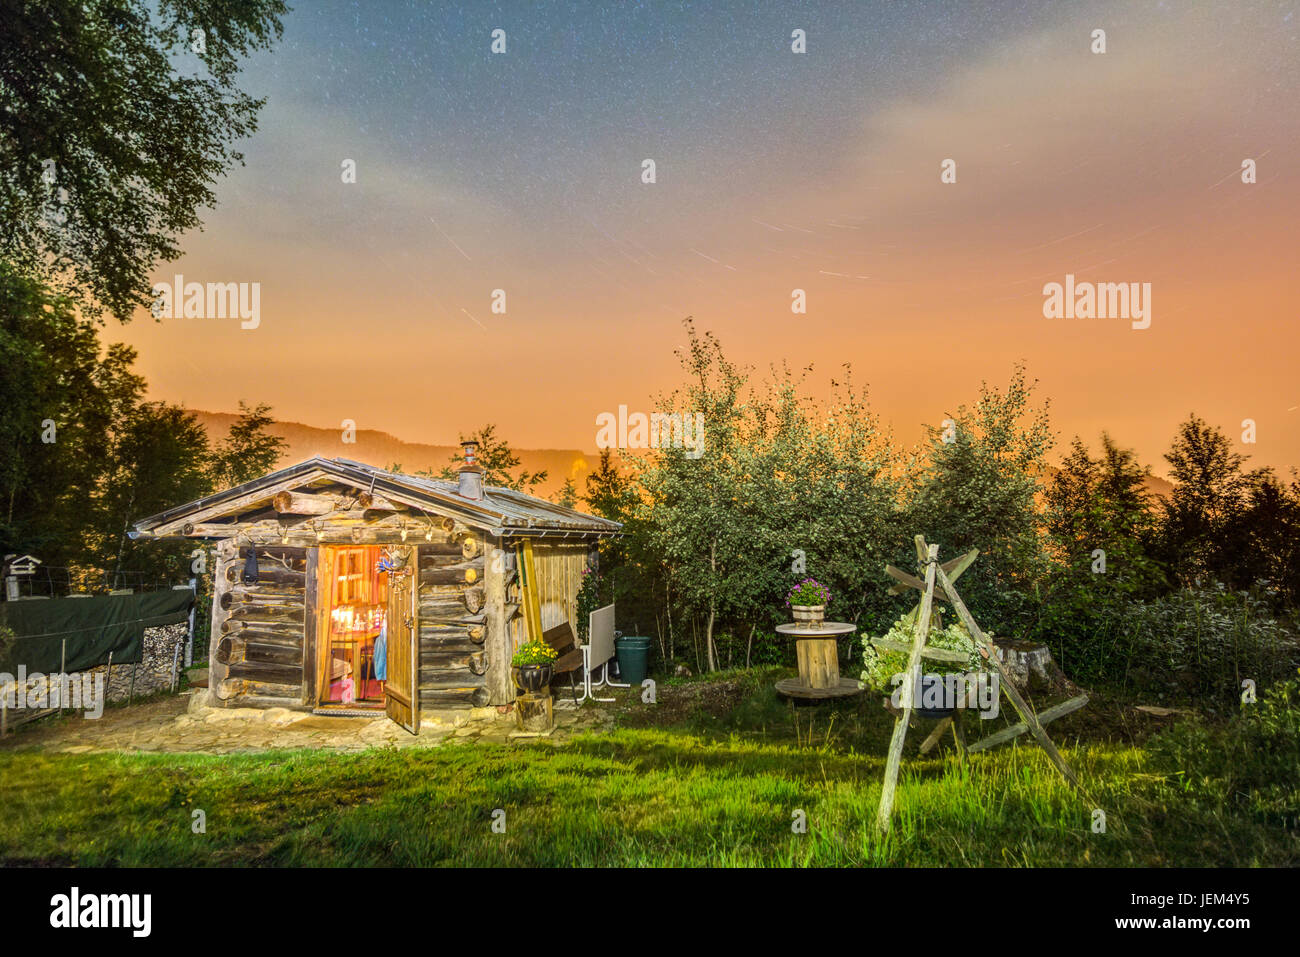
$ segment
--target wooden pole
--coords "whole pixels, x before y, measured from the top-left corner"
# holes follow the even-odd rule
[[[968,750],[974,752],[988,749],[1009,741],[1028,731],[1030,727],[1024,722],[1020,722],[995,733],[971,745]],[[1072,712],[1086,705],[1089,699],[1087,695],[1081,695],[1046,709],[1036,715],[1040,726]]]
[[[964,763],[968,747],[967,749],[965,734],[963,724],[963,716],[964,708],[959,707],[954,714],[952,726],[955,744],[960,758]]]
[[[180,652],[185,639],[178,637],[174,650],[171,684],[170,687],[171,692],[175,693],[178,684]]]
[[[186,668],[192,667],[193,661],[193,649],[195,633],[197,602],[197,578],[190,578],[189,585],[193,598],[188,618],[188,631],[186,639],[184,662]]]
[[[937,567],[938,545],[926,546],[923,537],[919,535],[915,539],[919,555],[925,555],[925,590],[922,599],[902,691],[902,713],[897,717],[891,740],[878,815],[878,827],[886,834],[889,830],[896,785],[907,726],[913,709],[913,689],[919,673],[922,651],[927,641],[933,604]]]
[[[536,569],[531,538],[524,538],[518,552],[518,560],[520,580],[526,622],[529,640],[540,640],[542,636],[539,599],[537,590]]]
[[[920,748],[920,753],[924,755],[933,749],[939,742],[942,738],[944,734],[954,722],[952,717],[946,717],[939,720],[929,736],[925,739]]]

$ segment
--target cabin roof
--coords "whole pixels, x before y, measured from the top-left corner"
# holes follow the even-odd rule
[[[573,510],[519,491],[484,485],[482,499],[472,500],[459,495],[457,483],[390,471],[349,459],[315,457],[242,484],[134,522],[131,537],[167,537],[181,534],[178,527],[187,522],[219,520],[241,511],[248,511],[264,497],[268,502],[278,492],[331,480],[372,492],[381,492],[387,497],[430,514],[452,517],[499,534],[609,535],[618,533],[622,527],[618,522]]]

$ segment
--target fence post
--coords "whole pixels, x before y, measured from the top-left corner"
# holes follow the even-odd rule
[[[185,668],[193,666],[193,657],[197,602],[197,578],[193,577],[189,582],[194,598],[189,615],[189,630],[185,647]]]
[[[181,646],[182,642],[179,640],[175,643],[173,658],[171,687],[170,688],[171,692],[175,693],[178,684],[179,672],[178,664],[179,664]]]
[[[60,692],[59,695],[59,710],[61,714],[64,709],[64,697],[63,690],[66,679],[66,637],[61,640]]]

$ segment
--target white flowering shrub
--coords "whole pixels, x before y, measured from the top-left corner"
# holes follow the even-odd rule
[[[922,659],[923,673],[966,673],[982,670],[984,661],[967,629],[958,620],[943,628],[935,628],[932,622],[927,642],[927,646],[958,652],[966,656],[965,662],[951,662]],[[909,655],[904,652],[875,648],[870,638],[864,636],[862,642],[864,650],[862,679],[871,689],[884,690],[891,688],[893,676],[905,672]],[[910,646],[914,639],[914,627],[910,618],[902,615],[882,638]]]

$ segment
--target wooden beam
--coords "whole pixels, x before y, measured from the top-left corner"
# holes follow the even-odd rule
[[[900,594],[911,588],[923,590],[925,585],[921,580],[906,572],[891,565],[886,565],[886,574],[896,579],[900,583],[893,586],[887,591],[891,594]],[[975,560],[979,554],[979,549],[973,549],[944,563],[941,567],[948,576],[950,582],[955,582]],[[936,595],[942,597],[946,599],[946,595]]]
[[[228,523],[185,523],[180,530],[182,535],[189,537],[218,538],[227,538],[238,534],[241,529],[238,524]]]
[[[230,564],[238,562],[237,548],[228,540],[219,544],[216,549],[218,555],[213,578],[213,599],[209,646],[209,691],[206,695],[213,704],[221,704],[221,685],[227,677],[226,666],[217,661],[216,652],[221,635],[228,622],[229,611],[222,599],[231,586],[226,576],[226,569]]]
[[[936,746],[949,727],[953,725],[953,718],[951,716],[941,719],[931,733],[922,744],[920,748],[920,754],[926,754]]]
[[[446,585],[473,585],[481,580],[483,572],[483,564],[480,560],[441,568],[424,568],[419,571],[419,584],[423,586]]]
[[[403,545],[400,525],[393,514],[384,514],[382,520],[363,519],[363,512],[346,512],[323,517],[306,518],[288,523],[277,521],[242,524],[187,526],[183,533],[191,536],[238,540],[242,546],[253,540],[259,548],[280,546],[313,547],[320,545],[355,545],[360,544]],[[424,526],[411,524],[408,519],[406,544],[424,544]]]
[[[922,652],[928,637],[936,580],[938,545],[927,546],[922,536],[916,535],[915,541],[918,554],[925,555],[925,586],[902,692],[902,713],[896,719],[889,750],[877,821],[882,832],[888,832],[890,828],[892,809],[907,726],[913,710],[913,690],[920,667]]]
[[[979,549],[972,549],[967,552],[941,565],[941,569],[947,576],[950,583],[954,583],[973,563],[980,554]]]
[[[302,694],[301,703],[312,708],[319,702],[318,683],[321,677],[318,673],[322,665],[318,655],[319,640],[328,627],[329,602],[321,600],[323,591],[328,597],[328,587],[322,589],[322,583],[328,571],[328,561],[323,562],[322,549],[313,547],[305,550],[304,626],[302,659],[303,665]]]
[[[295,570],[274,562],[263,563],[259,562],[257,566],[257,584],[267,584],[282,585],[300,589],[305,586],[305,570]],[[243,561],[227,569],[226,576],[232,584],[241,583],[244,569]]]
[[[932,660],[961,664],[968,662],[968,656],[962,653],[936,647],[927,646],[921,650],[922,657]],[[871,644],[877,647],[899,652],[910,653],[913,647],[903,643],[881,638],[872,638]]]
[[[463,599],[466,607],[471,614],[476,614],[483,610],[486,601],[485,590],[482,586],[466,588],[462,591]]]
[[[889,590],[891,594],[899,594],[911,589],[924,591],[925,585],[922,580],[895,566],[887,565],[885,571],[888,576],[897,580],[899,584],[891,587]],[[937,598],[945,598],[941,595],[936,595]]]
[[[324,515],[339,509],[343,503],[340,497],[331,495],[306,493],[286,490],[278,493],[271,500],[276,513],[299,515]]]
[[[540,608],[532,539],[524,538],[517,552],[517,566],[520,572],[521,593],[524,615],[527,627],[527,640],[541,640],[543,632],[540,616]]]
[[[284,480],[276,485],[247,492],[235,498],[197,510],[187,518],[177,520],[161,525],[154,530],[155,535],[162,536],[173,534],[177,529],[189,525],[198,525],[209,523],[214,519],[240,514],[271,502],[277,492],[291,489],[311,481],[311,475],[299,475]]]
[[[356,498],[357,506],[362,509],[369,510],[397,512],[407,510],[407,505],[395,502],[383,496],[370,492],[361,492]]]
[[[999,745],[1018,737],[1029,730],[1029,726],[1025,721],[1008,727],[969,746],[967,750],[971,752],[985,750]],[[1037,714],[1037,719],[1040,725],[1044,725],[1054,720],[1081,708],[1088,703],[1089,697],[1085,694],[1077,696],[1043,711]]]

